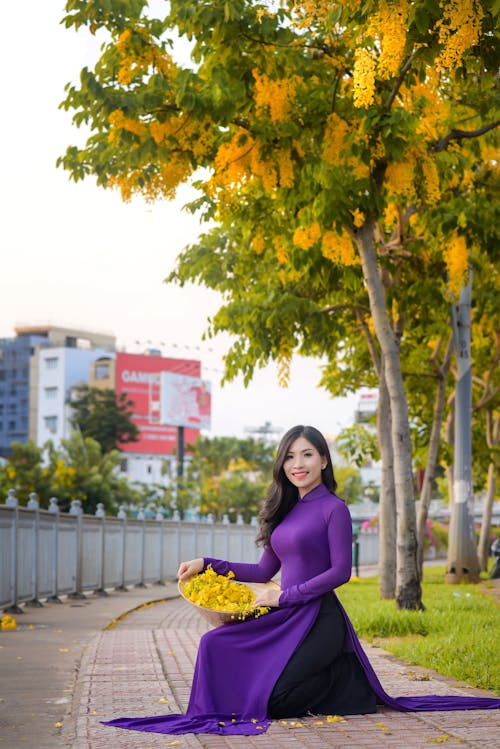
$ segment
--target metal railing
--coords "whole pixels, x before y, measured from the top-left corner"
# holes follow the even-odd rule
[[[51,498],[48,510],[39,509],[37,494],[31,493],[27,507],[19,506],[14,490],[10,490],[4,505],[0,505],[0,607],[16,611],[21,603],[34,606],[41,605],[41,598],[58,603],[61,596],[81,597],[89,591],[104,595],[106,590],[112,588],[119,590],[131,585],[140,586],[175,578],[180,560],[206,556],[246,562],[257,562],[262,552],[255,544],[256,519],[245,525],[240,515],[236,523],[230,523],[226,515],[223,522],[213,522],[210,515],[205,522],[182,521],[178,519],[165,519],[160,509],[154,519],[146,518],[142,508],[136,518],[130,518],[122,505],[116,517],[106,516],[102,504],[98,505],[95,515],[84,514],[79,500],[73,501],[69,512],[60,512],[56,498]],[[363,564],[376,563],[378,556],[378,533],[360,533],[358,537],[360,558]]]

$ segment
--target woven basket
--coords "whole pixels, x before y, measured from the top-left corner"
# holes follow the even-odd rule
[[[184,587],[190,578],[178,581],[178,589],[184,600],[192,606],[213,626],[219,626],[223,624],[238,622],[238,611],[230,612],[222,611],[201,606],[195,603],[185,596],[184,591]],[[264,590],[273,589],[279,590],[279,585],[272,581],[264,583],[238,583],[238,581],[233,581],[239,584],[243,584],[249,588],[257,594]],[[252,613],[247,611],[246,618],[252,618]]]

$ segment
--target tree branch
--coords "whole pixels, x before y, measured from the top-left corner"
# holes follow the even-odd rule
[[[435,152],[440,152],[446,149],[449,144],[452,140],[461,140],[461,139],[478,137],[489,131],[494,129],[500,125],[500,120],[498,120],[473,131],[453,130],[447,135],[439,141],[435,142],[432,149]]]
[[[416,53],[415,51],[406,61],[403,66],[394,85],[384,106],[384,110],[387,112],[389,111],[398,92],[403,82],[404,78],[410,67],[415,57]]]

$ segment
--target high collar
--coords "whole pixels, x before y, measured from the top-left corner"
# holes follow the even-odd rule
[[[299,502],[307,502],[315,500],[320,498],[330,493],[326,486],[322,483],[307,493],[301,498],[299,496]]]

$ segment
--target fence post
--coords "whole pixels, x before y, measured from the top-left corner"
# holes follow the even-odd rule
[[[100,532],[100,576],[99,587],[94,592],[94,594],[103,597],[107,597],[108,594],[104,587],[105,583],[105,512],[103,503],[98,503],[97,508],[94,515],[99,518]]]
[[[240,559],[243,560],[244,556],[244,544],[245,540],[244,529],[244,520],[242,514],[238,514],[237,517],[236,524],[239,528],[240,544]]]
[[[143,588],[147,587],[144,581],[145,559],[145,517],[144,508],[140,506],[137,516],[137,520],[141,520],[141,544],[140,567],[140,582],[135,585],[135,587]]]
[[[58,560],[59,535],[59,512],[58,501],[56,497],[52,497],[49,501],[49,506],[48,511],[54,514],[53,527],[52,560],[52,584],[53,592],[51,596],[47,598],[47,602],[58,604],[62,604],[62,602],[58,596]]]
[[[229,521],[229,517],[227,514],[223,514],[222,523],[226,526],[225,533],[225,547],[226,545],[225,559],[229,561],[230,555],[230,540],[229,533],[230,535]]]
[[[212,513],[207,514],[207,524],[211,525],[210,548],[211,549],[210,554],[211,557],[215,557],[215,537],[214,518]]]
[[[127,517],[126,511],[124,505],[120,505],[117,516],[122,522],[122,534],[121,554],[122,558],[121,563],[121,584],[115,587],[115,590],[120,591],[126,591],[128,590],[125,584],[126,550]]]
[[[159,576],[156,585],[164,585],[163,567],[164,557],[164,543],[163,524],[164,518],[163,509],[159,507],[156,514],[156,520],[159,524],[158,529],[158,541],[159,547],[158,551],[159,559]]]
[[[67,598],[80,600],[86,598],[82,591],[82,563],[83,551],[82,547],[83,537],[82,539],[83,531],[83,513],[80,500],[73,500],[70,507],[69,514],[75,516],[76,530],[75,559],[75,591],[69,594]]]
[[[32,540],[32,564],[31,575],[32,599],[26,602],[26,607],[41,607],[43,606],[38,597],[38,578],[39,556],[39,503],[37,494],[34,492],[29,493],[29,500],[27,504],[27,508],[33,510],[34,514],[33,517]]]
[[[12,604],[3,610],[10,614],[21,614],[25,612],[18,605],[18,503],[14,488],[10,489],[6,498],[5,505],[11,508],[13,513],[13,520],[11,529],[12,541],[11,564],[11,578]]]
[[[180,532],[180,523],[181,519],[180,514],[178,510],[174,510],[172,520],[177,523],[176,528],[176,544],[177,566],[180,562],[181,539]]]

